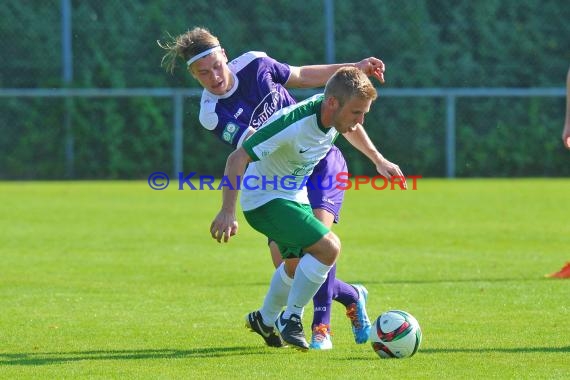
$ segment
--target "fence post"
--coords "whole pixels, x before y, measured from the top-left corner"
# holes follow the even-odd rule
[[[324,0],[324,7],[325,29],[325,45],[326,63],[335,63],[335,50],[334,15],[334,0]]]
[[[174,112],[173,129],[173,175],[177,178],[179,172],[182,172],[183,168],[183,162],[182,158],[183,152],[183,97],[182,93],[178,90],[176,90],[173,97]]]
[[[455,176],[456,143],[455,132],[456,127],[455,125],[456,97],[452,94],[448,94],[446,97],[446,178],[454,178]]]
[[[73,79],[73,65],[71,29],[72,29],[71,16],[71,0],[61,0],[61,22],[62,32],[61,36],[62,40],[62,78],[64,87],[69,87]],[[64,104],[64,119],[63,121],[65,133],[65,174],[66,178],[74,178],[74,140],[72,124],[73,99],[70,97],[65,97]]]

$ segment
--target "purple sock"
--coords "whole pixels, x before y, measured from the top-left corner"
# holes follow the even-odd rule
[[[340,280],[335,278],[333,297],[334,300],[341,303],[346,307],[352,304],[357,302],[359,297],[356,289],[351,285]]]
[[[336,263],[330,270],[326,279],[313,298],[314,311],[312,327],[322,324],[330,325],[331,310],[332,300],[334,295],[336,275]]]

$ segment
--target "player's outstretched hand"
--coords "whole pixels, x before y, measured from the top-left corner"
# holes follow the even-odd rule
[[[405,177],[399,166],[385,159],[383,159],[376,167],[378,173],[383,176],[390,179],[397,177],[402,184],[405,190],[407,189],[407,185]]]
[[[238,223],[234,214],[226,212],[222,210],[217,215],[213,221],[210,228],[211,236],[219,242],[223,240],[226,244],[229,241],[230,237],[237,234],[238,228]]]
[[[366,58],[355,64],[358,68],[364,72],[367,76],[376,78],[381,84],[385,83],[384,73],[385,71],[385,66],[383,62],[379,59],[374,57]]]

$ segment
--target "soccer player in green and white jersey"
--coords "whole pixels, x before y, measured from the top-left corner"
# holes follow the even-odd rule
[[[364,117],[378,93],[366,75],[359,68],[345,67],[338,70],[327,82],[324,93],[278,111],[256,132],[227,158],[225,176],[232,184],[224,187],[222,208],[211,224],[211,234],[214,239],[226,242],[239,231],[235,213],[238,189],[242,189],[241,204],[246,219],[253,228],[275,241],[278,245],[284,260],[300,258],[292,284],[285,281],[282,265],[275,271],[261,309],[263,315],[270,315],[285,342],[305,352],[310,347],[305,338],[301,321],[304,308],[325,280],[328,272],[337,260],[341,247],[339,238],[313,215],[304,184],[316,165],[331,148],[339,134],[349,134],[359,125],[363,124]],[[278,335],[273,326],[264,324],[264,330],[257,333]],[[258,184],[245,183],[249,178],[260,179]],[[246,317],[246,321],[261,313],[253,312]],[[244,183],[238,187],[239,178],[244,178]]]

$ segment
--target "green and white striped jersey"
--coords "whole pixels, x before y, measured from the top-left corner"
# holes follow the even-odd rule
[[[318,94],[296,104],[284,108],[278,111],[259,129],[248,139],[243,143],[243,147],[253,160],[248,166],[241,183],[241,205],[243,210],[247,211],[257,208],[273,199],[280,198],[308,204],[307,190],[305,184],[317,163],[324,158],[338,136],[337,130],[332,127],[326,128],[322,125],[320,113],[324,95]]]

